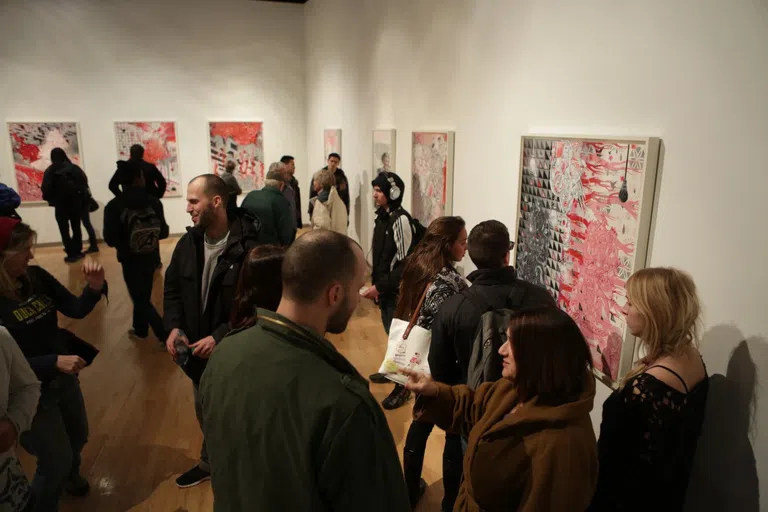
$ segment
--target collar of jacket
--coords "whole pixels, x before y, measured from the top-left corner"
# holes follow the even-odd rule
[[[274,312],[258,308],[256,315],[256,323],[263,329],[273,333],[297,347],[311,352],[325,361],[341,373],[364,384],[367,390],[367,382],[344,356],[326,339],[314,332]]]
[[[397,208],[391,209],[388,211],[383,207],[378,208],[376,211],[377,218],[384,220],[391,218],[394,214],[399,212],[402,208],[402,206],[398,206]]]
[[[488,285],[511,284],[517,279],[515,268],[510,266],[493,269],[479,269],[469,274],[466,278],[474,285]]]
[[[595,379],[591,372],[587,371],[585,389],[575,401],[556,406],[550,406],[538,405],[536,397],[524,404],[513,413],[509,414],[517,404],[517,394],[514,384],[507,379],[501,378],[495,385],[500,386],[496,393],[504,393],[500,406],[493,408],[497,417],[493,419],[494,426],[482,437],[498,435],[505,431],[525,425],[539,424],[539,431],[549,425],[561,423],[569,423],[589,415],[592,409],[595,395]]]
[[[243,239],[248,238],[256,238],[260,229],[260,224],[258,219],[244,213],[244,209],[238,213],[233,214],[228,212],[229,230],[229,238],[226,246],[229,247]],[[204,234],[204,230],[198,226],[187,227],[187,233],[197,241],[203,242]]]

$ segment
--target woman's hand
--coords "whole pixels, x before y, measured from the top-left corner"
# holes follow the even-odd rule
[[[77,356],[67,355],[58,355],[56,365],[58,370],[63,373],[71,375],[77,375],[86,365],[86,361]]]
[[[438,392],[438,387],[430,375],[407,369],[401,369],[400,372],[408,377],[408,379],[405,384],[405,388],[416,393],[426,396],[431,397],[437,396]]]
[[[90,258],[86,258],[82,267],[83,274],[90,288],[97,292],[101,292],[103,288],[105,280],[105,273],[103,267],[96,261]]]

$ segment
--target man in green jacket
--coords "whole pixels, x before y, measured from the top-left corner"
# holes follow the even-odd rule
[[[209,450],[216,512],[254,511],[339,512],[407,512],[411,509],[396,449],[387,421],[363,378],[323,335],[343,332],[359,302],[359,290],[365,282],[366,259],[360,246],[344,235],[317,229],[300,237],[286,252],[282,269],[283,297],[276,313],[259,309],[255,326],[230,334],[214,351],[201,382],[203,427]]]
[[[289,202],[282,193],[285,186],[285,165],[280,162],[272,163],[267,174],[264,189],[249,192],[243,201],[241,207],[260,220],[261,227],[260,238],[261,243],[287,246],[291,244],[295,238],[296,232],[296,226]]]

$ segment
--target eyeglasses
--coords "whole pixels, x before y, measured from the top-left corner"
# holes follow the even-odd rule
[[[512,251],[515,245],[514,241],[510,241],[509,244],[509,251]]]

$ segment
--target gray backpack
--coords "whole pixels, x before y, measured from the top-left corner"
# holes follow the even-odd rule
[[[501,309],[494,309],[490,304],[480,308],[486,311],[482,315],[474,337],[468,371],[467,384],[470,388],[475,389],[484,382],[492,382],[502,378],[502,359],[498,352],[500,348],[506,341],[506,334],[510,319],[514,312],[522,308],[527,294],[527,288],[523,282],[516,281],[513,289],[507,297],[506,307]],[[469,295],[465,294],[466,299],[472,300]]]

